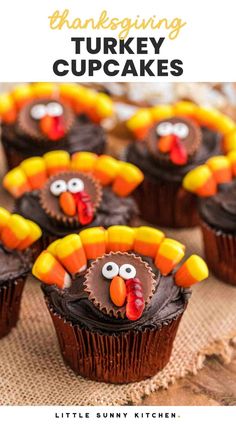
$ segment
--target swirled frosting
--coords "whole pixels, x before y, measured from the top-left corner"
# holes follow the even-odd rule
[[[180,165],[175,165],[169,161],[160,161],[151,154],[150,153],[145,142],[136,142],[129,146],[128,148],[126,157],[128,161],[138,166],[148,177],[171,181],[181,182],[184,176],[193,168],[205,162],[210,157],[218,154],[221,152],[220,147],[220,135],[206,128],[202,128],[202,132],[203,140],[201,145],[195,154],[191,157],[186,165],[178,166]]]
[[[136,321],[131,321],[126,318],[116,318],[102,312],[88,299],[88,295],[84,290],[83,284],[84,280],[84,275],[76,279],[70,288],[63,291],[54,286],[49,286],[43,283],[42,288],[50,307],[58,314],[68,321],[74,324],[78,324],[83,328],[108,334],[119,333],[123,331],[153,329],[166,324],[173,319],[176,319],[184,310],[191,292],[189,289],[182,289],[174,284],[174,280],[172,275],[159,278],[159,272],[150,259],[142,257],[142,259],[147,261],[152,268],[158,282],[154,293],[149,304],[146,307],[141,317]]]
[[[107,227],[113,225],[127,225],[138,212],[137,207],[133,199],[129,197],[125,198],[118,197],[112,192],[111,188],[104,188],[102,200],[97,210],[93,221],[87,226],[81,227],[81,229],[93,226],[100,226]],[[16,212],[24,216],[25,218],[32,219],[42,228],[42,230],[59,238],[68,234],[68,228],[59,223],[55,220],[50,219],[41,206],[39,200],[39,191],[32,191],[24,194],[21,198],[17,200],[15,207]]]

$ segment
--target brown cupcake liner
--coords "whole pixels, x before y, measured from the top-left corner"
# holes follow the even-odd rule
[[[214,229],[207,224],[201,220],[201,227],[203,236],[204,246],[206,261],[208,265],[211,270],[218,278],[231,285],[236,285],[236,236],[218,231]]]
[[[197,197],[185,190],[182,186],[182,182],[167,181],[155,179],[145,176],[143,183],[135,190],[134,195],[140,211],[141,217],[145,220],[155,225],[174,228],[180,228],[193,227],[199,225],[199,218],[197,208]]]
[[[0,287],[0,338],[4,337],[10,332],[13,327],[15,327],[19,318],[21,299],[23,290],[25,283],[26,277],[21,277],[14,281],[10,281],[4,286]]]
[[[56,332],[64,361],[72,368],[75,373],[92,380],[109,383],[114,383],[118,384],[136,382],[151,377],[164,368],[169,361],[171,355],[173,344],[178,328],[183,313],[160,328],[142,331],[129,331],[114,335],[107,335],[87,330],[82,328],[78,325],[73,325],[62,317],[54,312],[46,299],[47,306],[49,310]]]
[[[40,194],[39,201],[42,208],[52,222],[56,221],[61,224],[65,227],[69,229],[75,229],[75,230],[79,227],[79,223],[77,217],[71,217],[67,216],[62,213],[55,213],[50,206],[48,200],[48,191],[51,183],[55,178],[55,174],[49,178],[42,190],[41,189]],[[95,213],[102,200],[102,188],[97,180],[90,174],[84,173],[85,179],[93,181],[96,193],[96,201],[93,205],[94,214]],[[73,174],[76,172],[70,170],[59,173],[60,178],[70,173]],[[83,172],[79,172],[79,174],[83,174]]]

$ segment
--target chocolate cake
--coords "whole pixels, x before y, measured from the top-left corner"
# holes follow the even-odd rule
[[[26,218],[35,220],[41,228],[43,232],[41,249],[57,238],[64,236],[72,231],[80,231],[85,228],[96,226],[127,225],[138,215],[138,210],[135,202],[130,195],[143,179],[143,174],[136,166],[120,161],[106,155],[97,156],[93,153],[85,152],[77,153],[70,158],[69,154],[63,150],[47,153],[44,157],[30,158],[22,162],[20,166],[13,169],[4,177],[3,186],[16,198],[15,211],[21,214]]]
[[[135,140],[128,148],[126,154],[126,159],[130,162],[138,165],[145,175],[145,179],[136,191],[135,195],[142,217],[151,223],[170,227],[189,227],[197,225],[199,221],[196,198],[182,189],[182,181],[187,172],[206,161],[210,157],[219,154],[227,146],[225,131],[231,132],[234,127],[233,121],[216,111],[209,111],[187,102],[182,102],[173,106],[161,106],[147,110],[142,110],[134,115],[127,124],[132,132]]]
[[[236,285],[236,267],[235,263],[236,247],[236,182],[234,179],[236,175],[236,152],[232,152],[225,156],[218,156],[210,158],[205,164],[195,168],[186,175],[183,181],[184,188],[199,197],[198,204],[206,258],[210,268],[215,275],[222,280],[230,284]]]
[[[1,232],[0,255],[0,265],[1,269],[0,286],[0,338],[8,334],[17,323],[19,317],[21,298],[26,278],[30,271],[33,261],[34,251],[31,245],[40,237],[41,232],[37,225],[31,221],[27,221],[19,215],[11,214],[3,208],[0,208],[0,222]]]
[[[9,112],[2,116],[2,142],[8,163],[10,169],[16,166],[24,159],[33,156],[40,156],[49,151],[57,149],[62,150],[66,150],[71,154],[76,152],[85,150],[100,154],[104,152],[106,141],[105,133],[100,124],[101,120],[112,113],[112,101],[104,94],[95,93],[91,90],[72,84],[64,85],[48,84],[49,88],[45,94],[45,88],[43,84],[37,84],[26,86],[17,86],[13,92],[9,94],[10,98],[8,105]],[[0,106],[6,102],[5,95],[0,96]],[[28,92],[27,98],[22,97],[26,88]],[[14,114],[8,118],[11,111]]]
[[[113,226],[105,230],[101,227],[91,228],[83,231],[78,235],[73,234],[55,242],[42,252],[34,264],[33,273],[41,282],[46,302],[56,330],[63,358],[76,373],[94,380],[115,383],[127,383],[141,380],[152,376],[165,367],[170,358],[174,339],[182,316],[186,308],[191,291],[189,286],[207,277],[208,273],[207,268],[203,260],[194,254],[178,267],[177,273],[174,269],[184,257],[185,247],[177,241],[165,238],[164,232],[148,227],[135,228],[119,226]]]

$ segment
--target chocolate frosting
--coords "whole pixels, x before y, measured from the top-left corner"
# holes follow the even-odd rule
[[[101,126],[91,122],[87,116],[81,115],[76,117],[76,119],[71,129],[66,137],[59,141],[54,142],[50,141],[40,144],[33,141],[31,137],[27,136],[22,130],[20,125],[16,122],[12,125],[2,123],[2,140],[6,147],[11,146],[20,151],[25,157],[29,157],[37,155],[41,156],[48,151],[57,149],[62,150],[66,150],[71,154],[80,151],[92,151],[98,154],[104,153],[105,143],[106,140],[104,131]]]
[[[125,198],[122,198],[115,195],[110,188],[104,188],[101,203],[97,210],[94,220],[88,226],[80,227],[76,227],[79,229],[97,226],[107,227],[113,225],[127,225],[138,212],[136,204],[133,199],[129,197]],[[68,234],[68,227],[64,227],[62,224],[58,223],[54,220],[50,219],[42,208],[39,201],[39,191],[33,191],[24,194],[21,198],[16,201],[15,207],[15,211],[20,214],[29,219],[33,219],[42,229],[45,232],[58,238],[62,237]]]
[[[22,252],[14,250],[7,250],[4,246],[0,244],[0,266],[1,272],[0,283],[0,287],[5,285],[5,284],[25,275],[30,271],[31,263],[31,255],[30,250]]]
[[[173,275],[165,277],[162,276],[150,302],[146,307],[141,317],[136,321],[131,321],[126,318],[116,318],[103,313],[88,299],[88,295],[83,289],[84,275],[76,279],[70,288],[63,291],[54,286],[49,286],[42,283],[42,288],[51,308],[58,314],[73,324],[78,324],[83,328],[107,334],[112,334],[119,333],[123,331],[136,330],[155,329],[164,325],[173,319],[176,319],[184,310],[191,292],[189,289],[182,289],[174,284]],[[141,258],[147,261],[152,268],[157,280],[159,277],[159,272],[150,259],[151,258]]]
[[[154,179],[160,179],[166,181],[170,181],[181,182],[184,176],[193,168],[205,162],[210,157],[221,153],[220,144],[220,135],[217,133],[212,131],[207,128],[202,128],[202,132],[203,140],[201,145],[195,154],[186,165],[181,166],[172,164],[168,161],[162,161],[161,163],[152,156],[149,152],[145,142],[135,142],[128,147],[126,154],[127,161],[133,163],[139,167],[144,173],[147,176]]]
[[[236,181],[231,182],[233,183],[223,184],[219,187],[219,192],[214,196],[208,198],[204,198],[200,199],[200,215],[203,220],[209,225],[217,230],[236,235]]]

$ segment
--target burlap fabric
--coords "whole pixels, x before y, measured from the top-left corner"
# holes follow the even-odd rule
[[[20,321],[17,327],[6,337],[0,340],[0,404],[14,405],[122,405],[131,402],[138,403],[143,396],[161,387],[166,387],[176,379],[189,373],[195,373],[203,366],[205,356],[209,354],[221,355],[223,360],[230,361],[232,349],[231,343],[236,335],[236,318],[235,314],[236,296],[236,287],[231,287],[211,277],[208,281],[194,287],[193,294],[180,326],[175,343],[171,360],[167,366],[162,372],[150,379],[138,383],[123,385],[115,385],[93,382],[77,376],[64,364],[60,354],[54,329],[39,286],[33,279],[28,280],[24,291]],[[197,230],[168,232],[170,236],[175,236],[181,241],[187,244],[189,253],[194,252],[201,253],[200,232]]]

